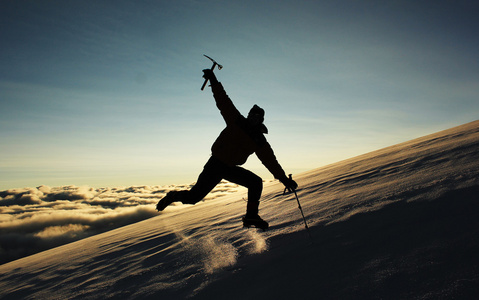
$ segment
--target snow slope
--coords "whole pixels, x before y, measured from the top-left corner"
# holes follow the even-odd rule
[[[479,120],[461,126],[343,161],[294,176],[300,186],[298,195],[311,230],[313,241],[307,235],[294,195],[282,195],[282,186],[277,183],[266,184],[262,199],[261,216],[270,222],[271,229],[265,232],[242,228],[240,219],[245,209],[244,192],[189,206],[171,206],[156,217],[17,260],[0,266],[0,299],[184,299],[246,299],[250,298],[277,299],[432,299],[473,299],[479,297]]]

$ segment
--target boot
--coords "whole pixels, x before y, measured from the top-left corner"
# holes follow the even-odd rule
[[[269,226],[268,222],[264,221],[258,214],[254,215],[246,214],[242,219],[244,227],[248,227],[249,228],[253,226],[254,227],[262,229],[263,231],[267,230]]]
[[[167,195],[160,200],[157,205],[156,208],[158,211],[162,211],[168,206],[172,203],[179,200],[176,200],[178,193],[178,191],[171,191],[167,193]]]

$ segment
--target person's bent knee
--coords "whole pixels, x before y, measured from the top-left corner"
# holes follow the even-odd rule
[[[258,202],[261,196],[262,191],[263,187],[263,181],[261,177],[257,176],[255,176],[254,179],[251,180],[249,185],[248,186],[249,193],[248,191],[248,197],[250,201]]]
[[[253,186],[255,189],[259,189],[261,191],[263,188],[263,181],[261,177],[257,176],[256,176],[253,182]]]

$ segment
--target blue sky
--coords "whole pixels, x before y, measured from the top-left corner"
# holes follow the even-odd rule
[[[298,173],[477,119],[479,114],[478,5],[473,1],[181,1],[1,1],[0,6],[0,174],[0,189],[45,185],[88,185],[93,187],[127,185],[161,185],[194,182],[210,154],[210,147],[224,126],[209,89],[200,92],[202,69],[212,66],[203,54],[211,56],[224,66],[217,76],[240,111],[245,114],[254,103],[266,109],[265,123],[271,132],[267,137],[286,173]],[[267,179],[273,178],[253,155],[245,166]]]

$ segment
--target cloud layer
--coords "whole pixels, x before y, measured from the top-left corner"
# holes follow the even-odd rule
[[[51,187],[42,185],[36,188],[11,189],[0,192],[0,263],[4,263],[54,247],[159,215],[155,208],[156,204],[169,190],[189,189],[192,185],[150,186],[139,186],[108,188],[79,187],[75,186]],[[243,189],[235,184],[221,182],[204,200],[209,200]]]

